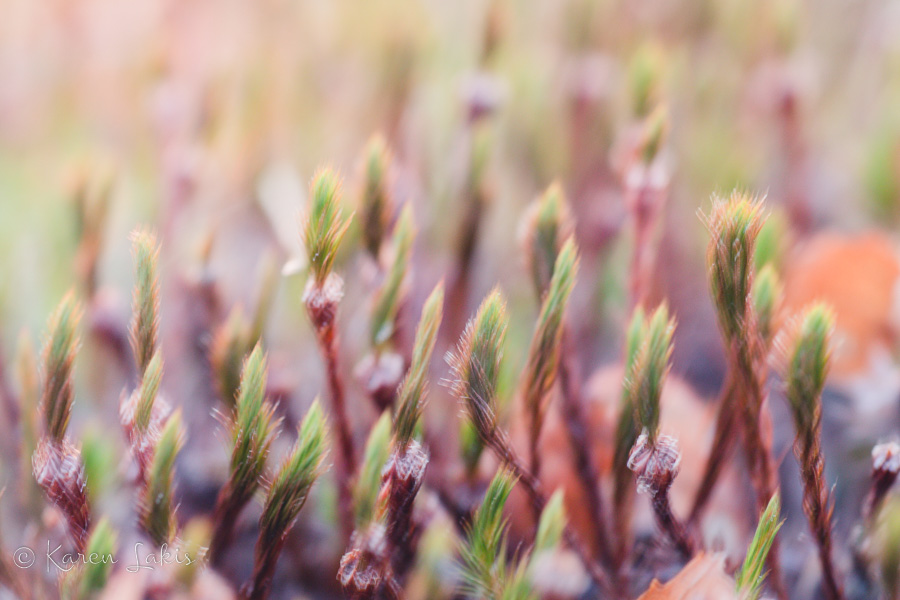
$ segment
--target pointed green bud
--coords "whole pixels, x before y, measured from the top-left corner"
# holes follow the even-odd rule
[[[113,568],[113,560],[118,547],[118,535],[107,518],[103,518],[95,525],[88,542],[84,555],[89,559],[84,562],[78,586],[78,598],[89,599],[104,588]]]
[[[369,140],[364,153],[364,182],[360,207],[360,211],[365,245],[367,250],[374,259],[378,260],[380,248],[387,233],[393,210],[393,206],[387,183],[387,176],[391,160],[390,153],[382,136],[376,134]]]
[[[411,364],[406,376],[399,389],[397,399],[397,413],[394,426],[396,439],[401,446],[405,446],[412,440],[417,424],[420,420],[426,395],[427,376],[431,358],[442,319],[444,296],[443,281],[434,288],[424,305],[416,333]]]
[[[558,489],[553,494],[542,511],[532,553],[536,554],[557,548],[560,543],[567,521],[563,489]]]
[[[297,440],[291,452],[282,464],[269,489],[260,522],[260,540],[270,540],[279,539],[292,527],[299,512],[305,503],[312,485],[324,470],[324,460],[326,448],[326,431],[327,427],[324,414],[317,399],[307,413],[300,427]]]
[[[757,326],[760,336],[767,348],[774,337],[783,294],[783,289],[779,277],[771,265],[767,263],[757,274],[753,282],[751,294],[757,321]]]
[[[339,245],[348,228],[349,219],[344,220],[340,203],[340,181],[337,175],[329,169],[321,169],[314,175],[310,188],[309,206],[303,221],[302,234],[307,253],[308,261],[314,275],[316,284],[321,286],[331,272]]]
[[[732,343],[745,333],[748,303],[753,280],[754,257],[757,237],[766,219],[761,202],[744,193],[734,191],[728,199],[714,198],[711,213],[705,217],[710,236],[707,253],[710,286],[720,326],[728,343]]]
[[[146,230],[136,230],[131,236],[133,251],[135,275],[135,284],[133,296],[133,312],[130,339],[139,373],[143,374],[157,349],[159,322],[159,293],[158,266],[159,246],[155,235]]]
[[[276,427],[272,406],[266,401],[267,369],[267,359],[261,347],[258,343],[244,363],[232,425],[231,488],[236,496],[241,499],[241,505],[249,499],[258,487],[263,474]]]
[[[252,342],[249,333],[249,325],[244,315],[242,307],[238,305],[233,308],[225,322],[219,325],[214,332],[209,352],[210,361],[217,386],[221,399],[230,410],[234,407],[240,386],[241,374],[241,366]]]
[[[354,489],[354,504],[356,516],[356,530],[362,530],[375,516],[377,500],[381,485],[381,475],[391,451],[391,414],[386,410],[372,428],[364,452],[364,459]]]
[[[655,310],[647,323],[643,338],[635,355],[632,370],[626,374],[626,384],[635,412],[635,418],[639,427],[646,430],[650,444],[654,443],[659,429],[660,399],[665,378],[669,370],[672,351],[672,339],[675,327],[675,320],[669,318],[667,306],[663,304]]]
[[[502,353],[508,322],[505,303],[499,291],[495,289],[483,301],[474,318],[470,320],[459,342],[455,353],[448,356],[453,375],[452,392],[463,404],[468,416],[479,436],[486,439],[493,436],[497,423],[496,411],[497,391]]]
[[[180,410],[176,411],[168,419],[161,432],[147,477],[147,481],[142,500],[140,520],[141,525],[155,544],[161,545],[172,541],[176,535],[177,525],[174,495],[174,467],[177,456],[184,444],[185,437]]]
[[[504,585],[506,569],[505,536],[506,522],[502,515],[505,505],[516,481],[512,473],[505,468],[501,468],[490,483],[482,503],[475,514],[466,536],[466,542],[462,550],[463,573],[466,587],[473,597],[481,597],[496,598],[501,596]]]
[[[783,522],[779,520],[780,516],[780,496],[776,491],[760,518],[757,529],[749,547],[742,567],[736,576],[736,585],[737,591],[741,598],[747,600],[758,600],[766,574],[764,570],[768,553]]]
[[[382,346],[393,336],[396,326],[395,321],[401,305],[406,295],[407,274],[409,270],[410,259],[415,233],[411,207],[407,204],[402,211],[394,230],[392,238],[393,259],[383,284],[376,294],[371,319],[371,337],[373,346]]]
[[[798,434],[810,435],[817,426],[821,412],[821,396],[828,373],[831,353],[831,338],[834,328],[834,314],[825,304],[815,304],[805,309],[799,321],[795,325],[792,333],[788,334],[782,346],[786,396],[793,413]]]
[[[44,349],[43,357],[44,367],[44,383],[41,404],[46,432],[52,439],[59,441],[64,437],[69,421],[74,398],[73,365],[79,342],[77,330],[81,315],[81,310],[72,292],[68,292],[49,320],[49,337]]]
[[[542,299],[549,286],[558,254],[564,242],[572,235],[573,229],[571,212],[563,190],[559,183],[553,183],[547,189],[529,208],[523,224],[523,239],[526,259],[538,299]]]

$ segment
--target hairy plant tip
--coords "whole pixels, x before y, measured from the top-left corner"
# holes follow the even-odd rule
[[[259,489],[278,422],[274,417],[273,408],[266,400],[265,394],[267,379],[267,359],[261,347],[258,343],[244,363],[239,393],[230,426],[232,446],[229,478],[218,495],[214,515],[214,532],[210,547],[211,558],[214,564],[218,562],[224,549],[230,544],[234,525],[241,511],[254,494]]]
[[[374,425],[369,435],[364,452],[364,457],[354,489],[353,498],[357,530],[361,529],[370,523],[375,516],[377,499],[380,490],[383,470],[391,452],[391,416],[389,411],[385,411]]]
[[[391,161],[391,156],[384,139],[381,135],[376,134],[371,137],[364,151],[364,180],[360,202],[360,211],[362,223],[362,232],[366,249],[377,262],[379,253],[383,241],[386,236],[393,213],[393,201],[388,188],[387,176]]]
[[[567,520],[563,489],[559,489],[552,494],[540,516],[533,549],[534,555],[556,549],[560,545]]]
[[[176,507],[174,499],[174,483],[175,461],[184,444],[185,435],[180,411],[176,411],[167,420],[159,436],[147,476],[140,503],[140,525],[156,545],[172,542],[177,530]]]
[[[824,473],[824,457],[821,450],[821,424],[822,404],[821,397],[828,371],[830,356],[830,341],[833,330],[834,317],[830,309],[820,303],[805,309],[801,318],[786,335],[781,344],[787,398],[794,418],[796,431],[794,451],[799,463],[804,486],[803,507],[819,549],[819,556],[822,567],[824,596],[829,600],[839,600],[844,597],[832,559],[831,515],[832,508]]]
[[[347,230],[351,219],[344,219],[340,205],[340,179],[334,172],[326,168],[321,168],[315,174],[310,185],[310,204],[303,220],[302,229],[302,237],[307,252],[308,262],[313,272],[315,284],[322,287],[331,272],[339,245]]]
[[[864,516],[869,517],[877,513],[884,499],[900,473],[900,445],[895,440],[878,444],[872,448],[872,461],[873,465],[871,478],[872,482],[868,500],[864,512]]]
[[[138,229],[131,234],[132,250],[135,273],[135,285],[133,295],[133,313],[131,325],[130,340],[139,372],[143,375],[156,349],[158,342],[159,316],[159,292],[158,269],[159,245],[155,235],[149,231]]]
[[[555,380],[559,361],[565,311],[574,286],[579,262],[577,250],[574,240],[571,236],[563,246],[557,258],[549,288],[545,296],[530,345],[523,379],[524,383],[523,396],[530,419],[530,447],[532,458],[532,470],[536,475],[539,470],[537,447],[547,407],[547,396]]]
[[[631,367],[626,373],[625,385],[635,412],[635,420],[638,427],[643,429],[647,436],[650,444],[655,444],[659,429],[660,407],[660,398],[665,378],[669,371],[675,322],[674,318],[670,319],[667,306],[663,304],[655,310],[647,322],[642,334],[642,338],[630,362]]]
[[[371,320],[371,338],[373,346],[380,347],[393,337],[396,329],[396,319],[407,292],[408,275],[412,247],[415,235],[415,230],[411,207],[407,204],[402,211],[393,232],[392,239],[393,259],[383,284],[375,296]]]
[[[326,449],[326,421],[319,402],[315,401],[307,413],[300,427],[297,440],[292,451],[282,465],[269,490],[261,520],[261,527],[264,533],[278,536],[285,535],[305,502],[312,485],[324,470],[324,460]]]
[[[268,596],[276,564],[288,534],[308,497],[311,487],[324,470],[324,459],[326,451],[326,424],[325,417],[318,400],[315,400],[300,425],[297,439],[291,452],[283,462],[269,488],[259,523],[260,531],[254,551],[254,569],[251,578],[242,588],[241,596],[253,600],[262,600]]]
[[[454,353],[448,354],[447,359],[453,374],[451,389],[454,394],[463,404],[467,415],[479,436],[486,442],[494,440],[498,434],[497,429],[496,398],[502,351],[508,324],[505,302],[496,288],[482,302],[475,316],[468,322]]]
[[[546,190],[528,209],[522,223],[522,241],[528,269],[531,275],[537,298],[541,300],[548,289],[558,254],[564,242],[572,235],[574,227],[571,212],[562,187],[558,182],[554,182]]]
[[[823,304],[816,304],[804,310],[800,318],[786,334],[781,343],[786,394],[798,431],[810,436],[818,430],[821,413],[821,396],[829,369],[831,350],[831,339],[834,327],[834,318],[832,310]]]
[[[468,530],[465,543],[461,550],[462,566],[464,582],[468,592],[474,597],[487,598],[494,600],[502,599],[508,576],[508,568],[506,564],[506,522],[503,516],[503,509],[517,480],[512,472],[505,468],[501,468],[490,482],[483,501],[478,509]]]
[[[62,600],[87,600],[93,597],[105,587],[114,565],[114,557],[118,547],[118,534],[104,516],[93,528],[84,553],[85,559],[81,565],[68,571],[63,577],[60,583]]]
[[[60,510],[66,521],[69,533],[78,552],[83,552],[87,544],[91,521],[90,504],[88,499],[84,466],[79,449],[64,438],[60,440],[42,438],[32,458],[32,468],[35,479],[49,501]]]
[[[401,384],[397,395],[398,405],[394,426],[395,442],[399,448],[405,448],[412,440],[421,417],[426,396],[427,375],[438,332],[442,321],[444,298],[444,289],[443,282],[439,282],[433,290],[424,304],[416,332],[411,363],[405,379]]]
[[[742,600],[758,600],[766,575],[764,571],[767,556],[776,536],[784,521],[780,519],[780,495],[776,492],[771,499],[760,517],[757,529],[750,544],[743,564],[736,576],[736,589]]]
[[[241,306],[235,306],[230,312],[226,320],[215,329],[209,351],[210,362],[218,391],[221,399],[229,409],[233,410],[237,397],[240,384],[242,363],[250,349],[252,341],[250,333],[250,324],[245,316]]]
[[[775,335],[783,298],[783,286],[774,268],[770,263],[761,268],[754,279],[751,290],[752,304],[756,319],[757,330],[766,348],[770,347]]]
[[[69,422],[74,398],[73,366],[79,343],[77,330],[81,315],[81,309],[73,293],[68,292],[51,317],[48,324],[49,336],[43,351],[44,381],[41,405],[46,434],[59,443],[63,438]]]
[[[748,302],[753,282],[754,255],[757,237],[766,219],[762,201],[740,191],[735,191],[726,199],[714,196],[711,212],[703,218],[710,233],[710,239],[707,250],[707,260],[711,290],[720,327],[729,344],[735,342],[746,328]]]

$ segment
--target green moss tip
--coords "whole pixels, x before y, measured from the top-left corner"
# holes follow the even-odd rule
[[[49,337],[44,349],[44,384],[42,396],[42,409],[47,435],[58,441],[64,437],[69,421],[74,397],[73,366],[79,343],[77,332],[82,312],[73,292],[68,292],[52,315],[48,323]]]
[[[371,429],[365,448],[363,462],[354,489],[353,496],[357,529],[361,530],[375,518],[377,500],[381,485],[381,479],[382,471],[391,453],[391,416],[389,411],[385,411]]]
[[[321,285],[331,272],[338,248],[349,224],[349,219],[344,219],[340,203],[340,178],[331,170],[323,167],[314,175],[310,187],[309,206],[305,216],[302,233],[308,260],[317,284]]]
[[[430,294],[423,307],[416,333],[411,364],[406,376],[398,391],[398,406],[394,429],[398,444],[405,445],[411,441],[422,412],[426,393],[427,376],[433,351],[442,319],[444,296],[444,282],[440,282]]]

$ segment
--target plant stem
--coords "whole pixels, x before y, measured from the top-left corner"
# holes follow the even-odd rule
[[[735,405],[738,400],[736,396],[737,392],[734,378],[729,370],[720,398],[713,441],[708,456],[701,483],[698,488],[688,520],[688,525],[692,526],[698,523],[711,497],[723,468],[731,455],[736,443],[735,428],[736,424],[735,415]]]
[[[658,522],[661,528],[669,537],[685,560],[691,559],[695,551],[694,543],[688,535],[685,527],[677,518],[672,511],[669,495],[669,491],[675,478],[670,476],[661,482],[660,488],[653,492],[651,503]]]
[[[560,359],[558,371],[561,393],[561,409],[574,457],[576,472],[585,492],[594,528],[595,544],[595,552],[608,564],[612,564],[612,550],[610,546],[606,524],[606,516],[600,491],[599,477],[592,461],[591,448],[586,429],[587,417],[584,412],[577,365],[575,359],[571,328],[566,322],[563,328]]]
[[[732,352],[732,363],[735,367],[736,385],[744,391],[739,397],[739,405],[737,409],[740,413],[746,460],[756,492],[757,502],[757,510],[761,513],[765,510],[771,497],[779,490],[771,454],[771,447],[764,442],[760,431],[763,402],[765,396],[761,373],[762,353],[758,348],[750,349],[748,340],[738,341]],[[770,571],[769,582],[777,597],[782,600],[788,599],[782,576],[779,558],[779,544],[776,537],[772,544],[766,561]],[[752,357],[761,357],[757,361]]]
[[[338,484],[339,490],[339,514],[345,538],[349,538],[353,522],[352,489],[351,481],[356,469],[352,432],[346,407],[343,382],[339,371],[338,360],[338,344],[334,331],[334,327],[330,326],[318,332],[320,347],[326,363],[328,384],[331,397],[335,420],[335,427],[338,438],[340,458],[338,476],[340,480]]]

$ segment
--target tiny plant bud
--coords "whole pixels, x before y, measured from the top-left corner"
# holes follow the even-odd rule
[[[385,411],[372,428],[364,452],[364,457],[354,489],[354,502],[357,530],[364,529],[371,521],[375,515],[376,502],[381,482],[382,472],[390,454],[391,428],[391,417],[389,412]]]
[[[530,206],[523,222],[523,242],[529,272],[538,298],[542,298],[549,286],[559,252],[563,244],[571,235],[573,231],[572,216],[563,189],[559,183],[554,183]]]
[[[752,284],[752,271],[754,267],[754,254],[757,237],[765,221],[765,215],[760,201],[736,190],[728,199],[714,198],[712,210],[705,218],[710,234],[707,257],[711,290],[720,326],[728,342],[734,341],[743,331]]]
[[[81,310],[71,291],[64,298],[49,321],[49,337],[43,353],[44,373],[44,383],[41,403],[46,434],[56,441],[61,441],[65,434],[69,421],[74,398],[73,365],[79,342],[77,330],[81,315]]]
[[[408,204],[403,210],[394,229],[392,240],[393,259],[383,284],[376,294],[373,307],[371,321],[371,337],[373,346],[380,347],[390,340],[396,329],[395,320],[406,295],[407,274],[409,270],[410,256],[415,233],[411,208]]]
[[[774,540],[784,521],[779,521],[780,509],[780,496],[776,493],[761,516],[755,533],[747,552],[743,565],[736,576],[736,587],[740,597],[746,600],[759,600],[762,586],[766,576],[765,565],[768,554]]]
[[[235,523],[241,511],[259,488],[263,477],[271,444],[278,424],[273,415],[273,407],[264,399],[267,380],[267,362],[261,346],[257,344],[244,364],[236,406],[230,423],[232,448],[229,478],[218,496],[214,513],[214,531],[210,547],[210,558],[214,564],[218,563],[226,547],[230,544]]]
[[[159,292],[158,267],[159,247],[155,235],[148,231],[136,230],[132,235],[132,239],[135,274],[135,284],[133,298],[133,314],[131,326],[131,344],[140,375],[144,373],[157,348],[159,323]]]
[[[302,231],[304,244],[307,252],[308,262],[312,270],[317,287],[323,285],[331,271],[339,245],[348,228],[349,220],[344,220],[340,204],[340,181],[337,175],[329,169],[321,169],[314,175],[310,188],[310,204],[304,219]]]
[[[391,158],[383,137],[375,134],[369,141],[364,152],[364,180],[360,205],[360,215],[365,246],[373,259],[378,260],[382,242],[386,235],[393,212],[393,204],[388,187],[387,179]]]
[[[769,347],[776,333],[775,329],[778,322],[778,315],[781,305],[783,290],[779,277],[771,265],[766,265],[758,273],[753,282],[751,293],[753,309],[756,317],[759,334],[765,346]]]
[[[173,541],[177,529],[176,504],[174,497],[174,467],[177,456],[184,444],[184,433],[180,412],[175,412],[169,417],[160,434],[149,470],[141,501],[140,525],[157,546]]]
[[[488,442],[497,435],[496,397],[502,353],[508,322],[505,303],[499,291],[494,289],[482,303],[473,319],[468,323],[455,352],[447,356],[454,376],[452,387],[455,396],[461,400],[469,420],[481,438]]]
[[[394,432],[397,442],[401,447],[407,445],[412,440],[416,426],[420,419],[426,395],[427,374],[443,313],[444,291],[443,283],[439,283],[430,294],[423,307],[415,338],[412,359],[408,372],[398,391],[398,405],[397,414],[394,424]]]
[[[649,443],[654,444],[659,429],[660,399],[664,380],[669,370],[672,351],[672,338],[675,327],[674,319],[669,319],[668,308],[662,304],[651,316],[646,325],[642,340],[634,355],[630,370],[626,375],[626,386],[631,399],[630,403],[634,406],[636,423],[647,433]]]
[[[560,544],[567,519],[566,514],[563,490],[556,490],[551,496],[541,514],[533,548],[534,554],[553,550]]]

